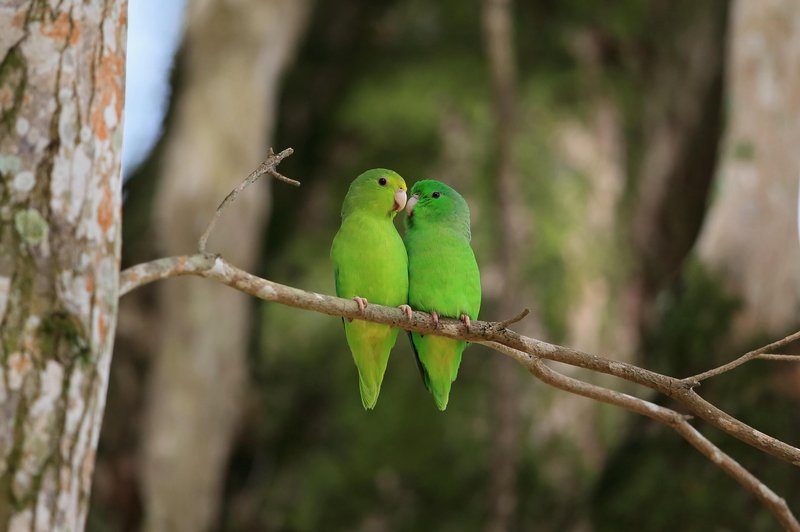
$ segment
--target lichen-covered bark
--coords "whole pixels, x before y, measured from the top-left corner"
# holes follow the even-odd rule
[[[166,153],[156,208],[158,244],[165,254],[194,249],[216,205],[266,156],[281,75],[302,28],[309,2],[298,0],[246,0],[242,1],[189,1],[182,83]],[[235,434],[246,388],[246,352],[252,303],[243,295],[212,284],[180,280],[159,286],[162,340],[155,358],[149,392],[142,465],[145,530],[202,531],[213,525],[218,511],[230,447]],[[237,200],[236,208],[225,212],[209,241],[207,247],[249,270],[255,269],[268,209],[267,180],[261,180]]]
[[[741,297],[744,303],[733,330],[740,340],[756,333],[777,334],[796,323],[800,304],[800,249],[797,244],[796,212],[798,177],[800,167],[800,4],[794,0],[777,0],[762,2],[739,0],[733,4],[731,23],[732,35],[728,61],[729,116],[720,172],[719,190],[702,233],[699,250],[702,260],[714,270],[720,272],[731,292]]]
[[[126,19],[126,1],[85,2],[66,0],[58,3],[41,1],[0,3],[0,264],[0,530],[82,530],[86,515],[96,446],[102,418],[116,317],[120,242],[120,159]]]

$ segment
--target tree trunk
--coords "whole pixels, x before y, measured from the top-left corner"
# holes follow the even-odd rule
[[[483,0],[483,29],[493,95],[494,131],[495,140],[492,154],[495,165],[494,195],[498,222],[495,228],[497,239],[496,257],[500,260],[492,267],[497,273],[498,283],[493,292],[489,290],[490,302],[496,316],[511,317],[522,309],[518,291],[522,259],[530,245],[526,228],[531,224],[521,203],[522,189],[514,158],[518,129],[516,122],[516,87],[517,79],[513,41],[513,0]],[[513,529],[517,504],[517,469],[520,452],[520,424],[518,368],[499,357],[492,359],[492,384],[493,426],[490,446],[491,470],[487,531],[498,532]],[[527,325],[535,321],[535,310]]]
[[[713,171],[720,126],[720,89],[722,73],[726,2],[712,1],[693,6],[690,13],[681,12],[681,22],[670,5],[651,3],[645,24],[664,36],[653,58],[644,42],[621,52],[627,44],[590,27],[574,34],[571,47],[581,71],[581,84],[588,101],[586,111],[554,128],[555,150],[567,168],[586,178],[587,193],[579,201],[564,204],[575,213],[576,221],[562,240],[565,271],[570,287],[565,344],[627,362],[638,363],[645,319],[652,311],[656,295],[679,269],[694,242],[702,216],[706,193]],[[619,441],[627,415],[579,397],[543,390],[537,398],[532,434],[536,450],[551,449],[541,469],[563,501],[579,502],[603,468],[609,452]],[[625,64],[639,69],[644,91],[643,112],[626,124],[623,103],[605,89],[607,66],[619,57],[648,58],[645,64]],[[616,387],[613,379],[566,367],[567,374]],[[641,163],[629,169],[629,150],[637,150],[641,142]],[[632,227],[630,237],[618,234],[620,227]],[[635,138],[626,137],[625,129],[643,132]],[[564,452],[566,440],[578,451]],[[625,209],[628,197],[636,198],[631,209]]]
[[[718,157],[722,125],[722,93],[725,37],[728,0],[712,0],[693,5],[680,15],[690,20],[675,30],[672,47],[663,47],[652,61],[646,76],[646,97],[643,106],[641,127],[644,147],[637,177],[636,205],[633,215],[632,238],[636,261],[640,265],[638,295],[645,315],[658,291],[677,273],[695,243],[705,214],[708,194]],[[655,16],[662,12],[665,17],[676,10],[672,4],[654,7]],[[634,322],[644,317],[633,315]]]
[[[120,242],[120,168],[127,2],[110,0],[103,2],[59,2],[56,8],[42,1],[5,3],[0,9],[0,168],[0,195],[0,530],[82,530],[86,518],[97,442],[102,419],[116,320]]]
[[[721,87],[723,67],[726,1],[716,0],[695,5],[690,12],[679,15],[691,21],[683,24],[664,19],[675,7],[652,4],[649,24],[665,24],[672,29],[670,45],[664,45],[643,68],[644,93],[642,114],[629,128],[642,132],[641,162],[626,176],[626,150],[631,149],[623,134],[625,126],[620,108],[601,90],[595,98],[585,125],[577,122],[567,123],[560,133],[561,148],[570,166],[590,177],[590,200],[582,208],[584,221],[565,246],[578,296],[570,309],[568,344],[590,352],[606,353],[635,364],[646,316],[652,312],[654,298],[678,272],[697,238],[714,169],[721,128]],[[575,38],[573,49],[585,73],[588,88],[602,86],[602,37],[588,32]],[[631,226],[629,239],[615,237],[615,228]],[[626,193],[635,198],[630,215],[624,207]],[[624,269],[625,276],[611,269]],[[622,261],[610,257],[629,257]]]
[[[309,3],[298,0],[189,2],[185,48],[183,85],[167,147],[156,207],[156,224],[161,250],[168,255],[196,249],[196,242],[221,199],[265,158],[273,123],[278,82],[302,29]],[[164,337],[154,359],[143,453],[143,475],[146,530],[202,531],[211,527],[217,517],[229,452],[246,391],[246,354],[251,303],[246,296],[214,284],[178,279],[160,286],[161,329]],[[268,206],[267,180],[260,181],[238,199],[236,208],[226,211],[209,242],[209,251],[219,252],[239,266],[252,271],[257,263]]]
[[[800,4],[794,0],[759,2],[739,0],[734,3],[731,19],[732,35],[728,61],[729,117],[720,172],[719,191],[701,235],[699,253],[705,264],[721,274],[731,292],[741,297],[744,304],[737,316],[733,331],[740,341],[756,333],[779,334],[797,322],[800,291],[800,251],[798,247],[796,221],[797,182],[800,171],[800,42]]]

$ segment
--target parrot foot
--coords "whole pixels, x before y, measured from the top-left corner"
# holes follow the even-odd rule
[[[399,309],[403,311],[406,315],[409,321],[413,320],[412,319],[412,310],[410,306],[406,304],[404,304],[399,306]]]
[[[359,297],[357,296],[352,298],[357,304],[360,312],[363,316],[365,313],[365,308],[369,301],[365,298]]]
[[[464,324],[468,332],[470,329],[471,325],[471,321],[468,315],[464,314],[461,314],[460,319]]]
[[[434,325],[434,329],[438,329],[439,327],[439,316],[437,312],[433,310],[430,314]]]

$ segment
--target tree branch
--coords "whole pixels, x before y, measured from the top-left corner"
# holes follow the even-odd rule
[[[219,256],[205,254],[164,258],[132,267],[121,272],[120,296],[149,282],[169,277],[191,275],[212,279],[259,298],[298,308],[346,318],[382,323],[407,330],[475,342],[492,341],[534,356],[611,375],[655,390],[681,403],[693,414],[719,429],[754,447],[794,465],[800,466],[800,449],[760,432],[709,403],[692,390],[694,383],[660,374],[634,365],[605,358],[521,335],[502,326],[502,322],[472,321],[469,330],[458,320],[441,318],[437,329],[427,313],[414,311],[410,322],[400,309],[373,304],[369,304],[362,315],[355,301],[306,291],[257,277],[234,266]]]
[[[775,360],[775,356],[765,357],[760,356],[785,346],[799,339],[800,339],[800,330],[784,338],[761,347],[749,352],[734,360],[723,365],[685,379],[685,381],[694,381],[699,382],[726,372],[731,370],[749,361],[757,358],[761,358],[769,360]]]
[[[800,450],[754,429],[715,407],[698,396],[681,380],[655,373],[648,370],[520,335],[503,327],[501,322],[472,321],[469,331],[460,320],[441,318],[436,328],[428,313],[413,311],[411,320],[398,308],[369,304],[362,315],[355,301],[298,289],[257,277],[232,265],[219,256],[198,254],[165,258],[131,267],[121,273],[120,296],[151,282],[170,277],[192,275],[214,280],[264,300],[334,316],[386,324],[407,330],[481,343],[511,357],[543,381],[563,390],[619,406],[665,423],[681,434],[684,438],[761,500],[784,526],[795,531],[800,528],[784,501],[732,459],[723,453],[686,422],[686,418],[676,412],[635,397],[570,378],[553,371],[540,361],[546,359],[613,375],[664,393],[710,424],[765,452],[800,466]]]
[[[499,330],[505,329],[509,326],[515,323],[522,321],[530,312],[529,308],[525,308],[519,313],[515,316],[509,319],[498,322],[495,324],[498,331]]]
[[[765,505],[786,530],[799,530],[800,526],[783,498],[779,496],[731,457],[721,450],[688,423],[688,417],[672,410],[642,399],[566,376],[548,367],[541,358],[524,353],[495,342],[480,342],[484,345],[511,357],[524,366],[536,377],[547,384],[559,389],[622,408],[646,416],[672,428],[716,465],[726,472],[746,489],[751,492]]]
[[[263,175],[268,174],[279,180],[298,187],[302,184],[298,181],[284,176],[276,170],[278,164],[284,159],[293,153],[293,148],[287,148],[276,155],[270,147],[267,159],[233,190],[226,197],[217,208],[213,216],[206,229],[198,241],[198,252],[202,254],[206,253],[206,244],[209,237],[215,226],[218,219],[227,206],[235,201],[241,191],[259,179]]]
[[[548,367],[542,359],[554,361],[610,375],[650,388],[680,403],[691,413],[732,436],[764,452],[800,467],[800,449],[758,431],[706,401],[692,390],[702,381],[730,370],[752,359],[799,361],[800,357],[768,353],[800,338],[799,332],[750,352],[727,364],[685,379],[677,379],[626,363],[608,359],[521,335],[506,328],[527,316],[527,308],[514,318],[499,322],[473,321],[468,328],[459,320],[442,318],[436,326],[428,313],[413,311],[410,320],[400,308],[369,304],[362,313],[355,301],[302,290],[257,277],[232,265],[219,256],[205,252],[206,242],[223,210],[232,203],[243,189],[265,174],[299,186],[299,182],[281,176],[274,168],[293,151],[289,148],[276,155],[270,150],[269,158],[232,191],[219,206],[198,244],[199,254],[168,257],[130,267],[120,273],[120,297],[141,286],[165,278],[190,275],[211,279],[264,300],[334,316],[386,324],[406,330],[480,343],[512,358],[545,383],[563,390],[630,410],[670,426],[709,459],[757,497],[786,529],[800,531],[800,526],[783,499],[777,495],[734,460],[719,449],[687,422],[688,416],[639,398],[566,376]]]
[[[777,361],[786,362],[800,362],[800,355],[778,354],[769,354],[765,353],[760,355],[756,358],[763,360]]]

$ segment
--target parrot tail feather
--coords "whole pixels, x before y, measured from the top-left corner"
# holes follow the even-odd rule
[[[410,335],[416,359],[425,386],[432,395],[438,409],[444,411],[448,404],[452,384],[455,380],[462,356],[462,352],[467,343],[460,341],[456,341],[434,336],[424,337],[416,332]]]
[[[380,393],[380,383],[377,387],[368,385],[363,378],[359,374],[359,387],[362,404],[365,410],[373,410],[376,404]]]

